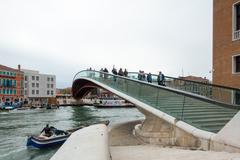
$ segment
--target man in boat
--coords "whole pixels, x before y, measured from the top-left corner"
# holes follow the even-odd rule
[[[44,127],[42,131],[41,132],[41,133],[44,132],[44,136],[49,137],[52,135],[51,128],[50,129],[49,124],[47,124],[46,127]]]

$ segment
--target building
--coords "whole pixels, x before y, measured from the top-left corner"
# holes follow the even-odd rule
[[[184,77],[178,77],[181,79],[192,81],[194,81],[204,83],[210,83],[210,82],[206,77],[202,78],[203,77],[191,76],[192,75]]]
[[[39,71],[30,70],[24,69],[21,70],[24,72],[24,95],[25,97],[28,101],[30,103],[37,106],[41,105],[48,104],[51,99],[52,102],[52,99],[56,97],[56,76],[54,75],[44,74],[40,74]]]
[[[17,102],[22,101],[24,97],[23,88],[23,80],[24,80],[23,76],[23,72],[20,71],[20,65],[18,65],[18,69],[11,68],[3,65],[0,65],[0,103],[5,102]]]
[[[213,83],[216,84],[236,88],[240,88],[240,0],[214,0],[213,3]]]
[[[73,98],[71,94],[56,94],[57,104],[60,105],[69,105],[76,104],[76,100]]]

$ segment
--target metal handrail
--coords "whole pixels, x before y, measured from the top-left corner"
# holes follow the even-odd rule
[[[200,82],[198,81],[188,80],[180,78],[173,77],[169,76],[165,76],[166,78],[170,78],[171,79],[185,81],[186,82],[190,82],[203,85],[209,86],[222,88],[227,89],[238,91],[240,91],[240,89],[238,88],[236,88],[225,86],[215,84]],[[138,72],[128,72],[131,74],[138,74]],[[157,76],[159,75],[153,74],[151,75],[153,76]],[[147,75],[147,73],[144,74]]]

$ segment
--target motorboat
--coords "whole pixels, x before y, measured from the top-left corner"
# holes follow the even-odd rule
[[[43,134],[42,132],[39,136],[32,136],[28,137],[27,142],[27,147],[40,148],[38,149],[46,148],[50,148],[56,146],[62,145],[68,138],[72,133],[76,131],[85,127],[90,126],[88,125],[83,125],[76,128],[63,131],[64,130],[59,130],[53,127],[54,129],[53,134],[49,137]],[[107,121],[104,121],[96,123],[94,124],[103,124],[108,125],[109,123],[108,119]]]
[[[125,108],[129,107],[133,107],[135,106],[131,103],[124,101],[126,100],[116,99],[101,99],[95,103],[94,104],[95,107],[102,108],[108,108],[119,107],[117,108],[122,107],[127,107]]]

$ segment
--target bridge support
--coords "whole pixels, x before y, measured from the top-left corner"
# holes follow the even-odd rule
[[[160,118],[145,110],[139,108],[140,111],[145,115],[145,119],[143,123],[135,126],[134,134],[140,139],[144,142],[147,143],[160,145],[167,146],[177,146],[193,148],[198,148],[200,147],[200,143],[198,139],[194,136],[186,132],[179,128],[175,125],[171,124],[168,122]]]

